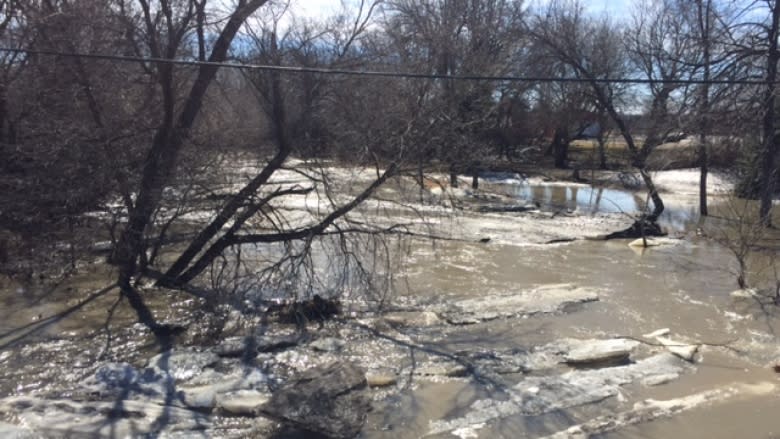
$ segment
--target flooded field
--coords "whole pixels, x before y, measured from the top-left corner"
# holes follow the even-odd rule
[[[163,437],[264,437],[272,435],[272,422],[250,415],[295,373],[334,362],[353,362],[367,371],[371,409],[359,438],[459,437],[464,438],[564,437],[645,438],[694,437],[774,437],[780,434],[780,382],[772,368],[780,358],[777,335],[780,310],[764,295],[732,295],[737,288],[734,253],[706,233],[717,234],[719,222],[698,222],[692,193],[674,192],[662,221],[673,237],[650,249],[630,247],[627,240],[595,241],[583,238],[624,228],[645,204],[641,194],[615,189],[520,180],[486,182],[484,191],[504,197],[501,202],[538,206],[529,212],[483,213],[465,210],[457,214],[430,208],[427,222],[448,239],[411,241],[396,294],[383,310],[372,309],[355,298],[344,301],[344,318],[311,327],[307,336],[285,344],[277,342],[295,328],[263,323],[260,314],[228,312],[228,329],[213,333],[213,319],[198,310],[199,298],[147,288],[146,293],[163,320],[181,322],[189,328],[172,346],[161,346],[134,322],[134,315],[110,285],[113,273],[102,265],[90,266],[79,275],[51,288],[5,280],[0,293],[0,392],[9,398],[0,400],[0,432],[47,437],[77,436],[120,437],[158,432]],[[116,390],[105,377],[122,371],[137,386],[122,394],[134,416],[108,416],[99,402]],[[774,285],[773,252],[752,256],[750,279],[755,286]],[[249,334],[258,345],[274,339],[267,350],[257,348],[250,359],[225,354],[227,341]],[[61,427],[43,427],[47,416],[62,423]],[[156,410],[171,407],[164,424]],[[728,202],[717,194],[711,199],[714,206]],[[155,395],[174,395],[162,405]],[[575,238],[572,242],[549,244],[559,238]],[[171,356],[162,367],[158,353]],[[397,219],[411,216],[396,210]]]

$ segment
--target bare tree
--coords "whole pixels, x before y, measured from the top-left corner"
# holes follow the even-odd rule
[[[655,223],[665,208],[646,165],[646,160],[652,150],[662,143],[667,134],[674,129],[676,120],[670,112],[670,102],[674,92],[680,89],[680,83],[674,82],[684,77],[688,64],[685,59],[690,43],[679,29],[681,19],[669,10],[671,6],[667,2],[643,4],[638,10],[631,29],[622,34],[607,20],[595,21],[585,17],[581,4],[576,1],[553,1],[537,18],[530,30],[538,40],[563,62],[570,66],[576,75],[590,85],[594,100],[610,117],[626,143],[633,165],[641,176],[653,203],[653,210],[635,225],[636,231],[657,229]],[[651,97],[648,112],[650,125],[643,143],[639,142],[624,116],[617,91],[612,83],[608,82],[609,78],[624,77],[632,72],[649,81]],[[678,104],[676,111],[682,111]]]
[[[564,82],[546,82],[535,85],[536,103],[534,110],[540,117],[545,132],[551,135],[550,143],[546,149],[546,155],[552,155],[555,168],[569,168],[568,150],[570,142],[587,127],[591,121],[595,108],[594,101],[591,97],[587,84]],[[538,76],[561,77],[570,77],[572,72],[568,65],[551,56],[544,50],[539,50],[533,58],[535,67],[534,71]]]
[[[713,118],[717,117],[718,113],[733,112],[733,102],[731,98],[743,88],[737,84],[726,86],[711,83],[713,79],[739,78],[743,75],[739,61],[740,57],[735,51],[730,49],[733,33],[736,28],[736,13],[728,4],[711,0],[698,0],[693,3],[687,2],[676,2],[674,10],[689,23],[680,29],[697,44],[690,48],[690,53],[685,56],[684,61],[691,64],[690,78],[700,81],[691,97],[695,101],[691,106],[696,108],[696,118],[691,118],[689,130],[698,132],[697,159],[700,168],[699,209],[702,218],[708,215],[707,196],[707,181],[712,143]],[[734,135],[739,129],[736,125],[726,120],[720,120],[718,125],[728,125]]]
[[[150,119],[136,111],[144,96],[138,83],[139,71],[122,64],[85,61],[74,57],[4,52],[3,76],[1,81],[2,135],[0,146],[3,152],[2,203],[6,207],[0,213],[0,227],[22,236],[28,246],[42,250],[34,253],[52,255],[57,252],[43,250],[56,244],[69,247],[72,267],[75,246],[83,246],[79,228],[90,221],[81,216],[85,211],[98,209],[116,193],[120,193],[129,201],[128,177],[138,162],[134,143],[146,135],[145,123]],[[103,1],[84,0],[72,2],[19,2],[2,35],[7,46],[43,51],[69,53],[83,51],[120,52],[128,48],[122,29],[121,17]]]
[[[733,256],[736,263],[735,279],[738,287],[743,290],[757,285],[751,285],[750,273],[756,274],[763,269],[757,261],[753,261],[756,256],[760,255],[769,233],[766,228],[762,226],[762,221],[755,202],[731,196],[718,206],[722,211],[721,215],[709,218],[704,228],[705,233],[716,242],[726,248]],[[769,257],[769,263],[774,269],[775,257]]]
[[[520,24],[524,12],[520,2],[507,0],[473,1],[467,0],[451,1],[427,0],[421,3],[402,0],[389,2],[385,8],[386,16],[385,32],[391,39],[392,47],[406,61],[405,66],[439,76],[458,75],[500,76],[517,67],[514,61],[524,40]],[[429,141],[420,145],[419,159],[420,163],[434,159],[442,161],[449,169],[452,183],[457,184],[456,174],[466,172],[472,174],[475,186],[480,161],[487,153],[484,132],[489,126],[497,105],[494,95],[499,85],[483,81],[456,81],[449,79],[438,79],[435,83],[420,90],[425,93],[426,109],[432,122],[429,132]]]
[[[777,187],[778,150],[776,134],[776,96],[777,64],[780,57],[777,41],[780,30],[780,6],[774,0],[757,0],[749,2],[725,2],[731,9],[731,18],[723,28],[721,33],[727,53],[731,56],[731,67],[740,73],[740,77],[763,81],[763,86],[738,87],[734,97],[742,116],[738,118],[743,125],[753,129],[761,134],[757,136],[748,131],[743,136],[748,142],[755,143],[755,150],[751,155],[747,171],[737,189],[741,196],[761,199],[761,215],[764,226],[771,226],[772,200]],[[753,119],[760,120],[760,124],[754,124]]]
[[[699,134],[698,157],[700,169],[699,208],[701,217],[708,216],[707,197],[708,153],[708,139],[709,123],[710,91],[708,83],[711,79],[712,46],[713,10],[712,0],[697,0],[696,5],[698,30],[698,34],[702,51],[702,64],[703,68],[702,77],[701,96],[699,106]]]
[[[760,211],[762,222],[766,227],[771,225],[772,200],[777,186],[778,152],[778,139],[776,131],[776,113],[775,109],[776,97],[777,66],[780,61],[780,50],[778,46],[778,38],[780,38],[780,2],[773,0],[765,0],[770,17],[766,23],[760,25],[766,45],[765,56],[766,63],[765,78],[766,83],[763,100],[764,112],[762,122],[763,143],[761,153],[760,186],[761,190],[760,197],[761,204]]]

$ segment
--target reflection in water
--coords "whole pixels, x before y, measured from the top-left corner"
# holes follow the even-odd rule
[[[586,186],[534,185],[521,184],[509,186],[511,195],[521,199],[538,202],[544,207],[563,208],[585,212],[595,213],[599,212],[606,213],[615,213],[620,212],[633,213],[640,210],[640,206],[644,206],[644,200],[632,193],[613,189],[597,188]]]
[[[625,213],[629,215],[635,215],[640,212],[652,210],[653,206],[652,200],[645,198],[645,194],[616,189],[577,185],[569,185],[529,184],[525,182],[505,183],[500,186],[509,195],[522,200],[539,203],[544,210],[566,210],[589,214],[606,213]],[[666,204],[665,209],[660,219],[662,225],[674,231],[684,230],[690,224],[698,220],[697,209],[695,205],[684,205]]]

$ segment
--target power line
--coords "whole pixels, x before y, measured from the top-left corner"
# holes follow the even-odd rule
[[[478,75],[451,75],[405,72],[399,72],[368,70],[357,70],[326,68],[285,66],[256,64],[245,64],[191,60],[185,60],[104,54],[65,52],[49,50],[28,49],[0,47],[0,52],[25,53],[29,55],[43,55],[139,63],[154,63],[193,66],[208,66],[247,70],[274,71],[290,73],[314,73],[328,75],[337,75],[394,78],[415,79],[430,79],[472,81],[514,82],[546,82],[618,84],[680,84],[741,85],[766,85],[768,81],[745,79],[712,79],[708,80],[696,79],[662,80],[635,78],[596,78],[533,76],[500,76]]]

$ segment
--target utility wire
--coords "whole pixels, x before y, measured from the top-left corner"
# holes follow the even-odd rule
[[[154,63],[193,66],[208,66],[247,70],[273,71],[291,73],[313,73],[329,75],[361,76],[374,77],[416,79],[433,79],[471,81],[580,83],[594,83],[607,84],[611,83],[628,84],[699,84],[722,85],[767,85],[768,81],[745,79],[712,79],[708,80],[696,79],[681,79],[675,80],[631,78],[592,78],[570,77],[528,76],[453,75],[367,70],[357,70],[326,68],[233,63],[131,56],[103,54],[66,52],[47,50],[0,47],[0,52],[23,53],[30,55],[43,55],[127,62]]]

